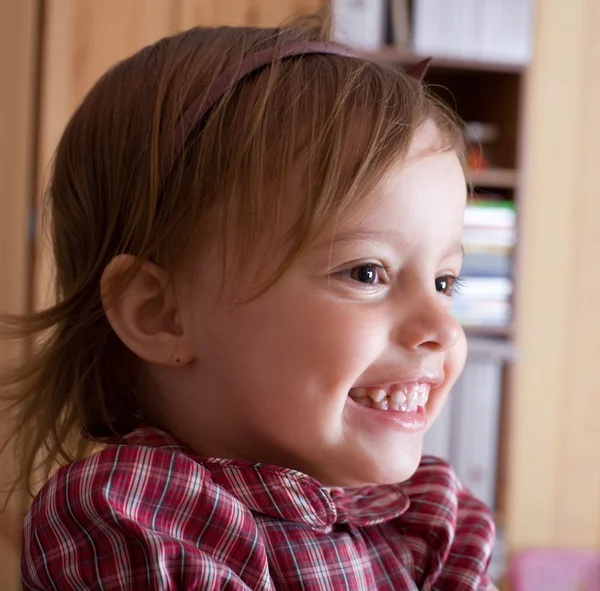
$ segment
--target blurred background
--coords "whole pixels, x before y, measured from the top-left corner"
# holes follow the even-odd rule
[[[473,198],[465,218],[465,287],[454,308],[471,341],[468,365],[445,412],[426,441],[427,451],[450,459],[462,480],[495,511],[499,538],[491,569],[502,588],[520,591],[600,590],[600,257],[600,2],[596,0],[291,0],[0,0],[0,312],[24,312],[50,303],[52,264],[46,246],[36,230],[40,198],[54,147],[69,116],[95,80],[112,64],[161,37],[195,25],[276,25],[291,17],[325,8],[333,12],[335,36],[379,61],[402,68],[426,56],[434,57],[426,82],[464,118]],[[15,495],[0,515],[0,590],[17,590],[21,522],[29,499]],[[1,476],[10,475],[13,466],[2,456]]]

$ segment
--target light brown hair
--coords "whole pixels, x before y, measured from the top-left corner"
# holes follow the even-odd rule
[[[5,318],[5,333],[29,340],[31,347],[25,362],[5,379],[21,454],[21,478],[30,488],[36,467],[45,479],[55,466],[86,452],[87,439],[125,435],[145,420],[136,364],[107,322],[100,295],[100,280],[104,269],[117,254],[134,254],[141,264],[148,259],[172,274],[209,223],[219,237],[235,231],[240,258],[251,250],[268,223],[276,224],[272,236],[281,236],[278,225],[287,206],[286,197],[291,189],[302,192],[303,206],[293,227],[285,236],[286,257],[279,270],[260,287],[265,290],[324,227],[368,196],[392,166],[403,160],[416,130],[427,120],[434,120],[449,149],[461,150],[461,133],[451,114],[427,92],[421,82],[395,69],[358,58],[329,55],[309,55],[281,61],[250,75],[227,91],[189,137],[170,174],[163,174],[181,113],[224,71],[239,64],[249,53],[270,45],[325,38],[324,29],[310,20],[300,25],[278,29],[234,28],[196,28],[162,40],[116,65],[98,81],[69,121],[56,151],[47,201],[56,274],[57,303],[52,307],[24,318]],[[303,166],[302,182],[294,188],[289,184],[301,153]]]

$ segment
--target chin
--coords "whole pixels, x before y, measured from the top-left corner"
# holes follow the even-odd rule
[[[420,463],[421,457],[421,451],[409,454],[404,453],[378,461],[371,459],[368,461],[360,462],[360,466],[354,465],[351,470],[343,474],[339,474],[334,478],[335,482],[328,483],[329,486],[346,487],[355,487],[369,485],[386,485],[402,483],[412,477],[416,471]]]
[[[411,478],[418,468],[421,458],[420,455],[410,462],[404,463],[401,467],[393,466],[386,470],[379,469],[376,474],[375,473],[368,484],[385,485],[401,483]]]

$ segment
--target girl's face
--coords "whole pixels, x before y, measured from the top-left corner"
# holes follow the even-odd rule
[[[458,158],[453,152],[435,153],[439,134],[430,124],[417,133],[405,165],[394,172],[380,193],[306,251],[269,290],[250,302],[233,306],[220,290],[218,262],[199,256],[180,274],[181,322],[190,339],[194,361],[176,372],[165,400],[166,425],[200,454],[262,462],[301,470],[327,485],[338,486],[400,482],[411,476],[419,463],[424,433],[437,416],[464,364],[466,351],[465,335],[450,312],[454,278],[459,274],[462,260],[461,237],[466,195],[465,181]],[[240,300],[249,294],[254,279],[274,264],[266,257],[256,255],[242,273]]]

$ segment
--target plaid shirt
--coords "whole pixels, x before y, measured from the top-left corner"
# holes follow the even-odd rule
[[[163,432],[143,427],[126,438],[125,444],[109,446],[92,456],[61,468],[39,492],[27,517],[24,530],[22,568],[23,585],[25,590],[202,590],[253,591],[293,590],[316,591],[397,591],[401,590],[456,591],[487,590],[490,582],[485,573],[495,534],[489,510],[460,485],[449,466],[437,459],[424,459],[414,477],[404,484],[353,489],[327,489],[306,475],[287,469],[238,461],[201,458]]]

